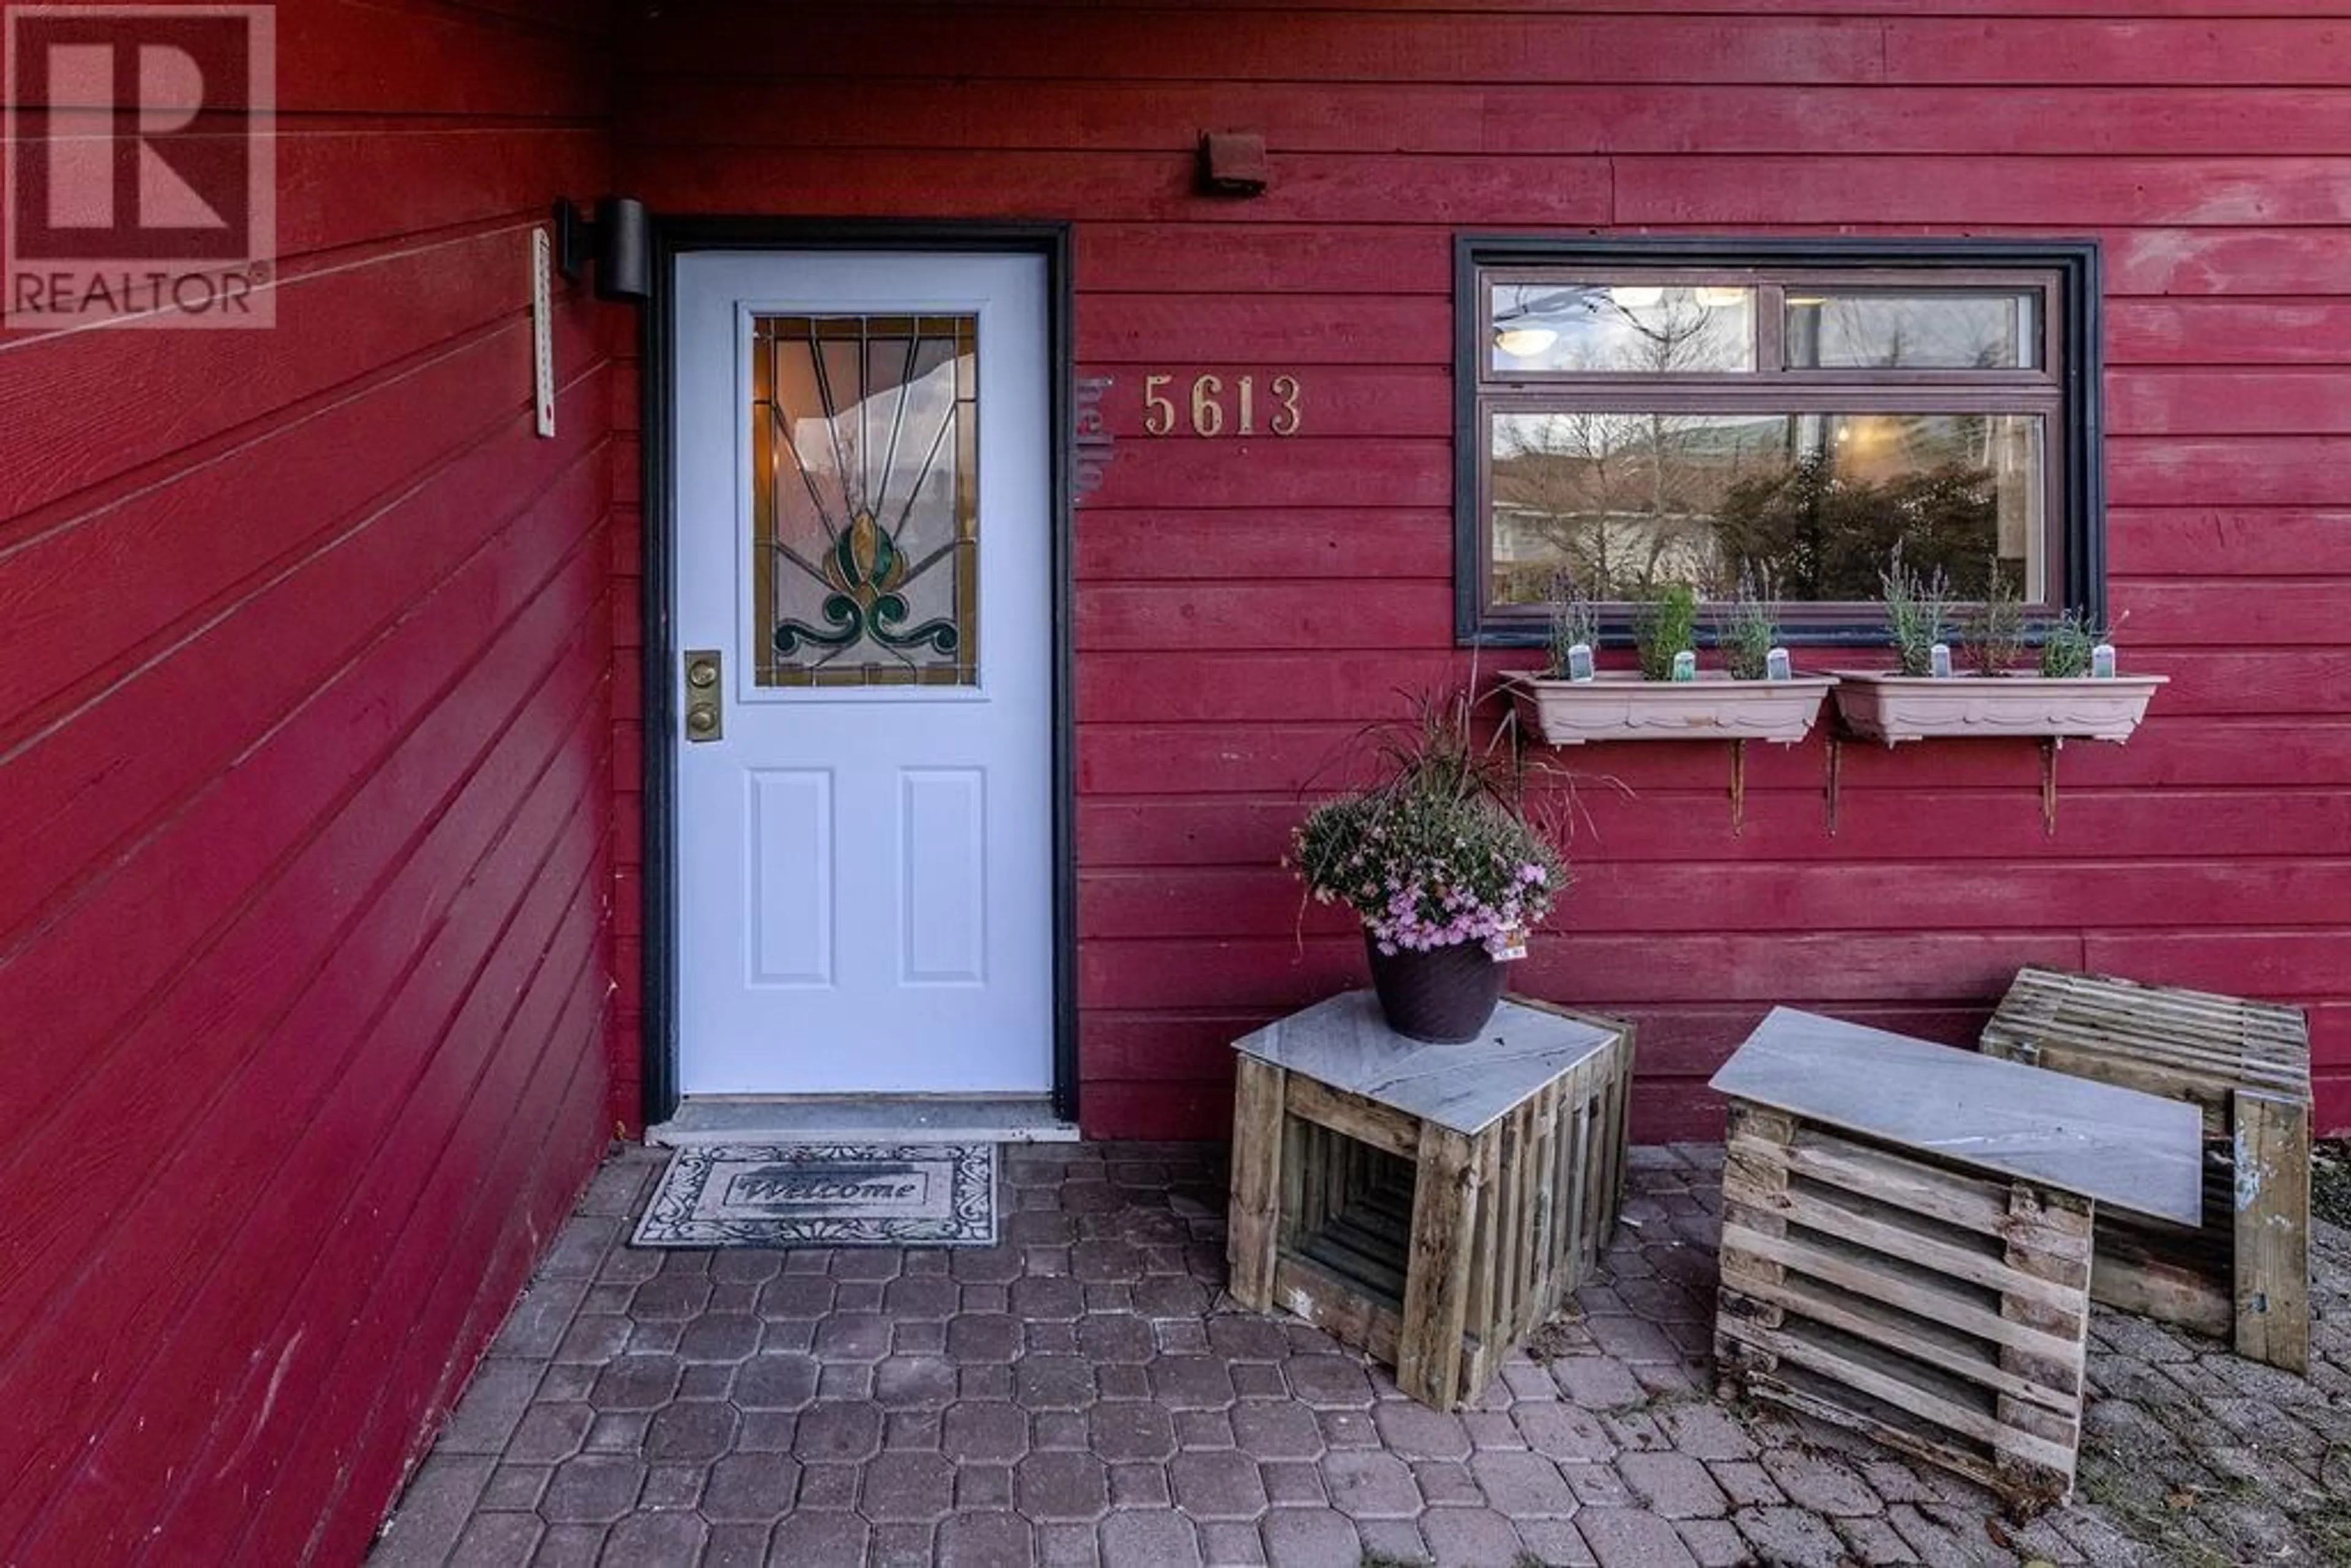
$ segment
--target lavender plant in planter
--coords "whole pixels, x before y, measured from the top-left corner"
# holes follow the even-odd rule
[[[1897,556],[1884,579],[1887,621],[1901,665],[1896,672],[1838,670],[1835,700],[1847,730],[1886,744],[1936,737],[2023,737],[2045,739],[2085,738],[2121,742],[2135,730],[2165,675],[2117,675],[2105,634],[2078,612],[2069,612],[2044,632],[2037,670],[2011,668],[2023,649],[2022,621],[2012,592],[1997,570],[1967,648],[1972,674],[1935,675],[1931,650],[1949,638],[1954,621],[1940,572],[1924,580],[1905,571]]]
[[[1524,956],[1528,938],[1567,883],[1564,863],[1550,835],[1527,817],[1521,777],[1501,737],[1482,745],[1472,737],[1468,694],[1425,701],[1417,723],[1384,733],[1378,742],[1381,778],[1368,787],[1318,804],[1294,831],[1290,862],[1314,901],[1347,904],[1363,924],[1374,985],[1390,1028],[1411,1039],[1451,1044],[1473,1040],[1490,1018],[1503,988],[1503,964]]]
[[[1542,743],[1557,746],[1622,740],[1765,740],[1792,745],[1809,733],[1833,679],[1791,673],[1772,679],[1769,657],[1775,637],[1766,590],[1743,578],[1720,632],[1726,671],[1700,671],[1693,680],[1670,678],[1676,653],[1690,652],[1697,609],[1695,594],[1683,587],[1645,606],[1636,634],[1640,672],[1590,672],[1590,649],[1596,645],[1597,632],[1560,629],[1595,625],[1588,606],[1568,596],[1557,601],[1551,667],[1540,674],[1514,673],[1506,677],[1521,724]],[[1580,664],[1570,657],[1576,646],[1586,650]]]

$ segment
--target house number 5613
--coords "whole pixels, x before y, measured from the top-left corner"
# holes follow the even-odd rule
[[[1301,384],[1296,377],[1286,373],[1274,375],[1260,387],[1257,375],[1244,374],[1228,380],[1215,373],[1193,375],[1186,389],[1175,385],[1179,378],[1170,372],[1144,376],[1144,431],[1155,437],[1174,434],[1187,422],[1191,434],[1206,439],[1230,434],[1248,437],[1262,430],[1279,437],[1295,435],[1301,427]]]

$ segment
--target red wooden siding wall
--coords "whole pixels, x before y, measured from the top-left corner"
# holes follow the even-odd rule
[[[1619,747],[1563,758],[1579,775],[1578,890],[1520,981],[1541,995],[1627,1011],[1642,1020],[1642,1136],[1717,1128],[1699,1082],[1771,1001],[1964,1040],[2021,963],[2061,963],[2292,1000],[2312,1009],[2325,1126],[2351,1125],[2351,279],[2340,255],[2351,199],[2340,87],[2351,75],[2346,13],[2220,0],[1716,0],[1696,15],[1622,0],[1448,7],[1335,0],[1324,5],[674,7],[633,27],[621,94],[620,185],[665,211],[1075,219],[1080,371],[1115,378],[1108,482],[1079,512],[1083,1120],[1093,1134],[1213,1134],[1224,1124],[1231,1034],[1362,977],[1345,923],[1300,913],[1278,859],[1302,787],[1357,727],[1467,661],[1451,648],[1450,243],[1455,230],[2086,235],[2105,242],[2112,591],[2128,662],[2174,678],[2131,745],[2066,749],[2059,834],[2043,838],[2030,743],[1846,752],[1841,832],[1823,829],[1821,745],[1751,756],[1746,835],[1729,834],[1721,747]],[[1304,382],[1305,431],[1293,439],[1150,439],[1139,428],[1144,374],[1292,371]],[[1191,147],[1204,128],[1263,131],[1273,186],[1256,201],[1193,195]]]
[[[279,5],[280,322],[273,331],[104,331],[0,338],[0,1559],[11,1563],[352,1563],[563,1214],[607,1136],[610,862],[609,324],[573,295],[558,312],[559,438],[532,435],[528,231],[558,193],[593,196],[609,180],[608,43],[570,5],[298,3]]]

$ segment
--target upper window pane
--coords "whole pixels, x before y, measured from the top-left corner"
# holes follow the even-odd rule
[[[1756,368],[1755,290],[1747,287],[1675,285],[1620,281],[1495,285],[1491,292],[1491,341],[1488,349],[1489,369],[1496,373],[1677,374],[1754,371]]]
[[[1950,370],[2041,369],[2039,295],[2034,290],[1823,290],[1791,286],[1786,292],[1786,362],[1792,369]]]

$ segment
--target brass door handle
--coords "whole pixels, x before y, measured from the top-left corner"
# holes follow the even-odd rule
[[[684,654],[684,726],[688,740],[697,742],[716,740],[723,737],[723,658],[719,650],[692,650]]]

